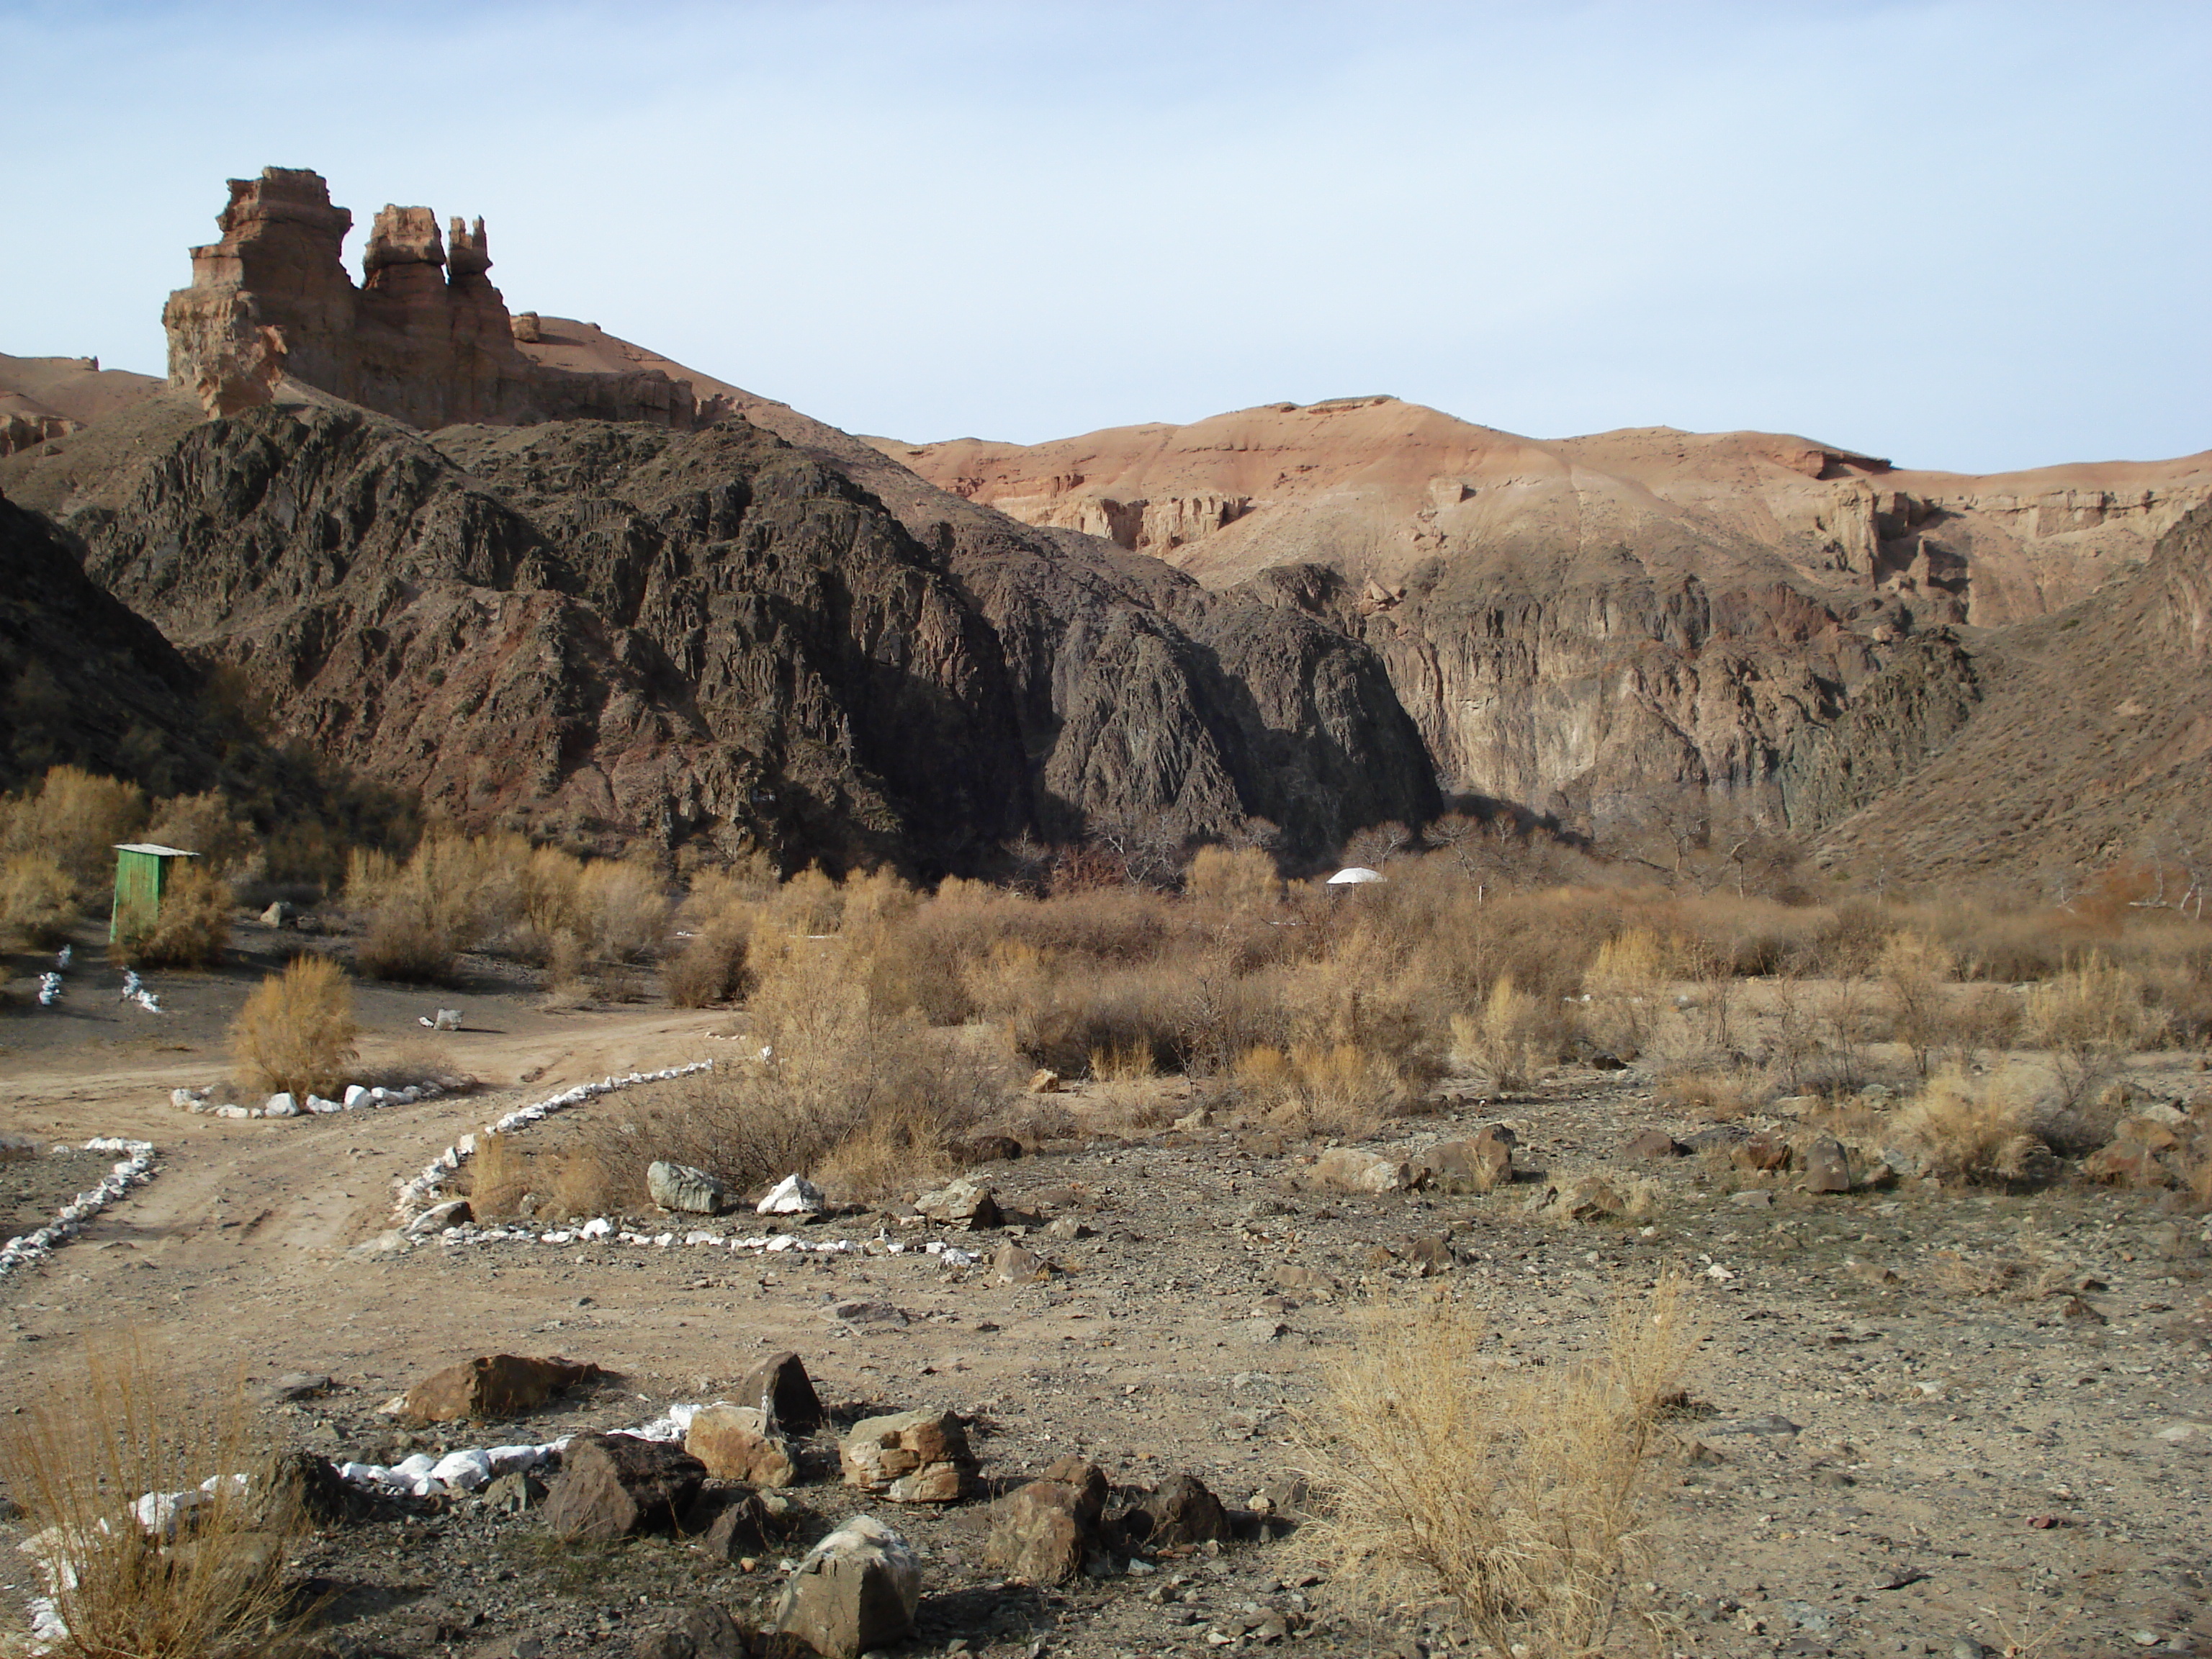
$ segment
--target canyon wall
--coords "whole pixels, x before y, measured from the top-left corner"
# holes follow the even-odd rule
[[[1856,809],[1949,741],[1981,695],[1973,660],[1993,634],[2075,604],[2142,567],[2160,538],[2212,495],[2212,455],[1984,477],[1905,471],[1880,458],[1786,434],[1635,429],[1556,441],[1533,441],[1380,397],[1264,406],[1189,425],[1124,428],[1036,446],[872,443],[942,488],[1032,522],[1096,531],[1133,550],[1155,552],[1219,591],[1243,592],[1325,620],[1377,651],[1449,791],[1509,801],[1599,834],[1686,808],[1771,829],[1812,831]]]
[[[363,252],[363,283],[356,288],[341,255],[353,216],[330,202],[325,180],[310,170],[270,167],[254,180],[229,180],[230,200],[218,219],[222,240],[191,250],[192,285],[172,294],[164,310],[170,384],[192,391],[210,415],[230,415],[270,402],[285,380],[429,429],[462,422],[520,424],[579,417],[643,422],[684,430],[712,421],[720,408],[700,404],[686,386],[656,370],[582,374],[544,366],[520,349],[516,335],[534,336],[534,317],[513,318],[489,276],[491,262],[483,221],[453,218],[446,235],[428,208],[388,206],[377,215]]]

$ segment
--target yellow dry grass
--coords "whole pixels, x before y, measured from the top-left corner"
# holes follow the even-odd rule
[[[1698,1330],[1684,1279],[1670,1274],[1644,1296],[1624,1296],[1614,1307],[1603,1350],[1585,1364],[1531,1372],[1488,1369],[1480,1352],[1486,1332],[1472,1310],[1450,1299],[1370,1309],[1367,1333],[1329,1378],[1320,1410],[1304,1428],[1323,1499],[1313,1547],[1332,1562],[1334,1580],[1381,1604],[1450,1598],[1494,1659],[1583,1659],[1602,1650],[1632,1604],[1632,1586],[1649,1570],[1650,1525],[1668,1443],[1660,1417],[1678,1390]]]

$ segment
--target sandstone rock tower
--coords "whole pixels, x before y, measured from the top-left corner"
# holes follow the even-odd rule
[[[312,170],[270,167],[254,180],[229,180],[230,201],[217,220],[222,240],[192,250],[193,283],[172,294],[164,310],[171,383],[193,391],[210,416],[223,416],[270,401],[287,378],[428,429],[455,423],[522,424],[578,416],[645,422],[682,429],[707,422],[720,411],[698,408],[689,388],[655,370],[602,374],[560,369],[534,362],[516,346],[516,325],[488,274],[491,263],[483,221],[451,220],[450,248],[428,208],[388,205],[376,216],[363,256],[364,282],[356,289],[341,259],[353,215],[330,202],[326,180]]]

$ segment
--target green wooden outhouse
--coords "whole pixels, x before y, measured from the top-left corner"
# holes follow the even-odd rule
[[[198,856],[196,853],[150,843],[115,844],[118,854],[110,936],[111,943],[121,939],[140,939],[153,931],[170,878],[171,866],[177,860]]]

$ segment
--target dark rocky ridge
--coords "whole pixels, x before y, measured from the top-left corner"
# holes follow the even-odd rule
[[[1024,830],[1065,836],[1103,820],[1149,818],[1173,835],[1227,834],[1261,817],[1278,823],[1293,855],[1316,856],[1365,822],[1425,817],[1437,803],[1425,753],[1370,652],[1310,620],[1213,594],[1157,562],[969,507],[922,524],[919,538],[823,449],[805,453],[738,417],[696,433],[579,420],[523,428],[451,428],[427,436],[356,409],[280,405],[211,422],[129,455],[127,479],[71,477],[75,510],[62,509],[94,576],[192,653],[239,664],[271,702],[283,731],[472,825],[502,823],[611,847],[634,840],[726,854],[760,845],[785,862],[898,860],[926,870],[966,868]],[[56,466],[98,427],[47,449]]]

